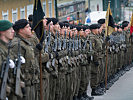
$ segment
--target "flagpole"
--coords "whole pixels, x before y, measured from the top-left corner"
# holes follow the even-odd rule
[[[131,64],[132,60],[132,46],[133,38],[132,40],[133,36],[132,38],[133,34],[133,31],[132,34],[130,30],[130,38],[131,36],[130,41],[131,45],[130,49],[130,53],[129,64]],[[131,31],[133,20],[133,9],[132,11],[131,21],[130,24],[131,24],[130,29]]]
[[[43,100],[43,94],[42,96],[43,92],[42,94],[42,87],[43,89],[42,84],[42,63],[41,50],[39,53],[39,59],[40,63],[39,61],[40,71],[40,100]]]
[[[38,39],[39,39],[39,43],[35,46],[38,47],[39,51],[39,61],[40,75],[40,95],[39,99],[42,100],[43,100],[43,86],[42,83],[43,85],[42,81],[43,83],[42,78],[42,57],[41,53],[42,55],[42,50],[41,45],[43,44],[44,38],[43,39],[44,34],[44,30],[43,21],[42,21],[45,15],[45,13],[43,11],[41,3],[41,0],[34,0],[34,4],[33,17],[33,23],[32,28],[35,32]]]
[[[107,71],[108,59],[108,41],[106,41],[106,61],[105,74],[105,90],[107,90],[107,75],[108,75]]]
[[[109,46],[108,41],[106,41],[106,59],[105,72],[105,93],[107,89],[107,75],[108,75],[107,71],[108,59],[108,44]],[[107,36],[109,36],[108,33],[108,26],[107,29]],[[108,5],[109,5],[111,1],[108,1]]]

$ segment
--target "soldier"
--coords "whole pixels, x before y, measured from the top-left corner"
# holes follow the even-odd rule
[[[105,19],[100,19],[97,21],[99,25],[100,23],[101,25],[102,31],[101,36],[104,37],[106,24],[105,23]]]
[[[131,52],[130,48],[131,48],[130,40],[129,42],[130,32],[128,31],[129,29],[129,22],[127,21],[123,21],[122,24],[123,31],[125,35],[125,38],[126,48],[127,46],[126,51],[126,57],[125,55],[126,61],[126,65],[128,65],[130,63],[131,59],[130,54],[131,56],[130,50]],[[128,58],[129,58],[129,59],[128,60]],[[130,60],[130,61],[129,62],[129,60]]]
[[[56,95],[54,94],[59,93],[55,91],[59,91],[57,88],[56,83],[57,85],[58,71],[58,62],[56,58],[57,54],[56,56],[57,52],[56,53],[57,49],[57,42],[56,41],[57,37],[55,36],[57,36],[57,32],[59,28],[58,20],[55,18],[51,18],[51,22],[49,22],[53,24],[51,30],[51,34],[50,43],[49,47],[50,47],[48,50],[49,56],[50,54],[50,59],[49,60],[46,64],[46,68],[51,70],[49,70],[50,73],[49,80],[50,78],[49,83],[50,90],[49,93],[49,100],[55,100],[56,96],[55,98]],[[48,36],[50,34],[49,32]]]
[[[39,65],[37,61],[37,57],[36,59],[33,47],[33,44],[29,42],[28,38],[32,38],[33,34],[31,32],[31,28],[26,19],[21,19],[17,21],[16,21],[13,27],[16,33],[16,36],[13,41],[12,48],[15,51],[13,52],[17,52],[16,49],[18,47],[17,43],[19,39],[20,40],[21,48],[21,52],[22,56],[26,59],[26,63],[21,67],[22,76],[22,80],[24,80],[25,84],[25,91],[23,91],[24,96],[23,97],[22,99],[29,100],[38,100],[38,95],[35,94],[38,94],[38,90],[37,92],[36,89],[39,83]]]
[[[9,49],[11,48],[7,46],[9,45],[8,44],[14,37],[14,31],[12,27],[12,23],[7,20],[0,20],[0,64],[1,68],[0,69],[2,69],[3,66],[3,68],[7,66],[4,66],[4,61],[5,62],[6,62],[5,64],[7,64],[7,57],[9,56],[9,68],[8,73],[5,73],[8,74],[7,79],[8,77],[8,82],[6,86],[5,85],[5,89],[6,90],[0,92],[2,92],[6,91],[4,92],[8,95],[3,95],[2,97],[2,93],[0,93],[0,100],[5,100],[9,98],[11,100],[16,100],[16,98],[14,92],[14,88],[15,88],[14,84],[13,69],[15,65],[13,61],[15,57],[14,58],[14,53],[10,50],[9,54],[8,53],[8,49]],[[6,76],[5,78],[4,76],[5,75],[4,68],[3,70],[0,70],[1,74],[0,83],[2,85],[0,85],[0,89],[2,89],[1,87],[3,86],[2,84],[4,83],[2,83],[4,79],[4,77],[6,80]],[[10,44],[9,46],[11,46]],[[3,71],[3,75],[2,74]]]
[[[49,74],[46,70],[46,63],[49,59],[49,55],[48,52],[46,52],[43,50],[42,50],[41,54],[42,52],[41,57],[42,61],[42,65],[43,71],[42,69],[43,73],[42,71],[42,77],[43,83],[42,81],[43,85],[43,89],[42,87],[43,93],[43,99],[45,100],[49,100]],[[34,46],[32,47],[34,47],[35,55],[36,55],[38,59],[38,64],[40,59],[39,58],[39,51],[37,51],[43,49],[43,47],[45,48],[45,42],[44,44],[43,42],[44,46],[41,45],[40,46],[42,47],[39,47],[37,46],[39,42],[39,41],[35,33],[33,32],[35,31],[32,31],[33,35],[33,37],[28,39]],[[47,31],[49,30],[46,26],[49,22],[47,18],[46,17],[43,21],[44,23],[48,23],[46,24],[44,24],[45,30],[44,29],[45,33],[45,37],[46,35],[48,32]],[[39,88],[36,89],[39,91]],[[50,29],[52,29],[51,27]]]
[[[99,77],[100,73],[100,69],[102,65],[101,63],[102,55],[101,57],[102,49],[102,43],[97,35],[98,33],[98,28],[99,28],[98,24],[92,24],[91,26],[90,24],[91,34],[90,33],[89,37],[92,42],[92,47],[94,51],[93,58],[92,66],[91,69],[92,67],[91,76],[91,83],[92,93],[91,94],[92,96],[97,95],[102,95],[105,93],[102,91],[97,91],[97,88],[99,84],[100,80],[100,75]]]

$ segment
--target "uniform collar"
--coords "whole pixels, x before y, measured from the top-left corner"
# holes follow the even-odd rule
[[[3,46],[8,46],[8,43],[7,43],[0,39],[0,44],[5,45]]]
[[[31,45],[31,43],[29,41],[18,34],[17,33],[16,37],[20,38],[20,39],[26,43],[26,44]]]

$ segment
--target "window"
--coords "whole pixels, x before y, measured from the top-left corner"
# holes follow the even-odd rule
[[[33,4],[29,5],[27,5],[27,18],[28,20],[28,16],[31,14],[33,14]]]
[[[12,9],[12,22],[14,23],[17,19],[17,9],[15,10]]]
[[[46,11],[46,2],[43,2],[43,10],[45,14]]]
[[[25,6],[24,8],[20,8],[20,17],[21,19],[25,19]]]
[[[49,1],[48,6],[49,4],[49,17],[52,17],[52,1]]]
[[[2,16],[3,20],[8,20],[8,9],[7,12],[2,11]]]

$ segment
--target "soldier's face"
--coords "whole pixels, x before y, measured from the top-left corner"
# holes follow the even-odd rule
[[[4,32],[5,38],[9,39],[7,40],[12,40],[14,37],[14,33],[15,33],[12,27],[11,28],[5,31]]]
[[[102,31],[102,27],[99,28],[99,33],[103,32]]]
[[[98,29],[94,29],[92,30],[94,34],[98,34],[99,32],[99,30]]]
[[[82,37],[84,34],[84,32],[82,28],[79,32],[79,33]]]
[[[123,28],[125,29],[123,30],[128,30],[128,26]]]
[[[64,35],[65,31],[65,28],[63,26],[60,31],[61,35]]]
[[[31,38],[33,35],[31,31],[31,28],[29,24],[28,24],[22,29],[20,29],[21,34],[24,34],[22,36],[25,38]]]
[[[88,34],[91,32],[89,31],[91,30],[87,29],[85,30],[85,34],[89,35]]]
[[[117,31],[117,27],[115,27],[115,33]]]
[[[75,29],[74,36],[76,36],[78,32],[77,29],[76,31]]]
[[[59,31],[60,27],[58,23],[54,25],[54,30]]]
[[[104,29],[105,27],[106,29],[106,24],[105,23],[102,25]]]
[[[43,20],[43,23],[45,29],[47,25],[46,26],[47,20],[45,17]]]

